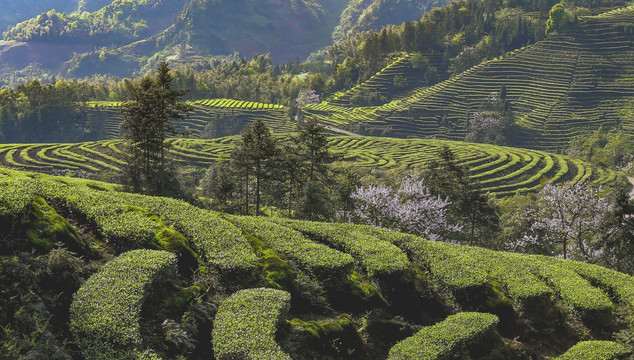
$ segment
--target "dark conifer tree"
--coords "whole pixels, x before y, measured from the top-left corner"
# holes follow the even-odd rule
[[[258,117],[253,123],[246,127],[241,136],[240,142],[234,151],[232,157],[234,166],[244,185],[245,214],[249,215],[249,191],[251,176],[253,176],[255,196],[255,212],[259,217],[262,200],[262,191],[266,184],[265,184],[271,177],[275,168],[275,158],[278,153],[277,145],[265,123]]]
[[[193,109],[191,105],[181,101],[181,97],[189,91],[185,89],[172,89],[174,79],[167,62],[162,62],[158,67],[156,76],[144,76],[139,82],[132,87],[132,100],[124,104],[121,111],[123,119],[121,126],[125,133],[124,138],[128,163],[127,170],[125,176],[127,183],[132,186],[134,191],[157,195],[165,195],[167,183],[174,180],[168,178],[167,163],[167,153],[169,145],[166,141],[168,136],[178,135],[173,121],[186,118],[186,113]]]
[[[324,131],[324,127],[314,118],[309,118],[300,123],[298,135],[296,141],[303,169],[303,178],[300,198],[298,199],[296,216],[312,220],[316,218],[324,219],[328,217],[329,201],[328,189],[331,182],[329,175],[328,163],[332,162],[334,158],[330,152],[328,146],[328,139]]]

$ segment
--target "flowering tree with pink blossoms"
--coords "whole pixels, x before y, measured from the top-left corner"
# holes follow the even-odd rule
[[[399,180],[399,187],[395,189],[384,185],[359,187],[350,197],[356,202],[355,209],[349,213],[341,214],[356,222],[366,223],[374,226],[388,228],[423,236],[431,240],[445,240],[445,235],[462,230],[460,226],[449,224],[447,220],[447,213],[448,207],[451,203],[448,199],[432,195],[428,188],[423,185],[423,178],[411,173]]]
[[[601,196],[601,189],[594,188],[585,183],[567,183],[559,185],[547,184],[540,192],[534,205],[526,208],[523,216],[530,217],[534,221],[521,241],[521,245],[538,244],[542,246],[556,246],[555,255],[560,255],[564,258],[579,258],[589,260],[596,259],[601,256],[601,249],[592,243],[593,235],[601,226],[612,210],[611,201],[605,196]]]

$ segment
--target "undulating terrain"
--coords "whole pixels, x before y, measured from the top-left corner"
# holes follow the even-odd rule
[[[3,344],[3,350],[14,354],[24,346],[18,337],[35,327],[40,331],[30,338],[42,356],[100,358],[173,358],[178,355],[206,358],[286,359],[290,358],[437,359],[451,357],[477,359],[584,358],[591,353],[605,360],[628,354],[628,348],[613,341],[631,325],[621,316],[634,306],[632,277],[594,265],[548,257],[523,255],[430,241],[418,237],[367,226],[318,223],[285,219],[232,216],[207,211],[180,201],[119,192],[113,185],[83,180],[1,170],[2,259],[0,265],[3,286],[3,322],[12,342]],[[14,274],[29,274],[17,279]]]
[[[444,1],[417,0],[413,1],[389,0],[362,1],[306,0],[223,1],[211,0],[117,0],[111,1],[37,1],[27,8],[23,0],[14,5],[20,12],[1,22],[4,41],[0,42],[0,72],[3,76],[2,84],[33,76],[49,77],[55,75],[78,77],[91,76],[96,73],[126,76],[153,68],[160,58],[187,63],[205,62],[214,57],[224,58],[237,52],[249,58],[255,54],[269,53],[278,62],[293,61],[306,58],[309,54],[325,47],[343,36],[417,19],[433,6],[442,6]]]
[[[569,26],[535,44],[512,51],[499,58],[483,62],[456,76],[432,86],[422,86],[423,79],[417,77],[408,54],[400,56],[366,82],[338,95],[331,100],[309,108],[309,113],[325,123],[357,132],[399,137],[432,137],[442,139],[463,140],[467,131],[467,121],[489,96],[505,87],[506,97],[520,131],[514,145],[552,151],[566,147],[571,138],[600,126],[620,128],[632,135],[632,111],[634,104],[634,36],[631,30],[634,23],[634,8],[629,7],[599,15],[581,18],[579,24]],[[383,95],[385,103],[378,106],[366,107],[353,106],[350,99],[362,92]],[[414,89],[401,92],[395,82],[396,77],[409,79],[409,83],[401,87]]]
[[[292,170],[316,184],[322,175],[303,169],[301,134],[307,123],[328,136],[317,151],[326,152],[322,166],[328,186],[348,175],[356,189],[410,174],[429,176],[429,164],[442,162],[444,153],[456,159],[437,172],[453,166],[476,191],[472,198],[491,207],[497,228],[505,217],[517,216],[520,229],[495,229],[507,236],[548,232],[518,220],[538,213],[531,202],[552,185],[588,186],[596,197],[616,197],[622,206],[604,212],[629,226],[634,213],[628,178],[632,181],[634,122],[634,5],[618,0],[564,2],[516,0],[201,0],[42,0],[2,3],[0,56],[0,158],[0,359],[216,359],[220,360],[331,359],[622,360],[634,357],[634,281],[626,266],[634,250],[632,228],[595,226],[586,234],[563,234],[544,254],[563,247],[563,257],[516,253],[547,237],[523,237],[493,247],[483,248],[499,240],[474,241],[479,212],[470,212],[470,241],[432,241],[421,236],[368,225],[301,220]],[[133,97],[151,88],[155,69],[165,59],[176,73],[176,82],[193,91],[181,91],[192,111],[174,123],[173,133],[161,146],[161,178],[175,174],[190,187],[179,199],[130,193],[134,186],[97,181],[123,179],[134,167],[123,124]],[[288,167],[262,176],[261,160],[239,158],[253,123],[264,126],[279,149],[273,158]],[[232,178],[234,214],[214,211],[208,177]],[[485,138],[474,129],[477,118],[496,122]],[[574,256],[587,262],[565,260],[567,246],[580,248]],[[260,215],[260,179],[267,204]],[[330,209],[331,220],[343,221],[339,209]],[[425,189],[431,202],[448,200]],[[611,246],[628,259],[601,252]],[[240,161],[250,166],[243,172],[230,168]],[[308,190],[315,198],[336,191]]]

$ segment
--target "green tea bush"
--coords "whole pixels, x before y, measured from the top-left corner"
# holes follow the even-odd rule
[[[530,269],[542,279],[561,296],[562,299],[570,306],[581,312],[596,311],[607,311],[612,309],[613,305],[610,299],[599,289],[593,286],[586,280],[570,269],[559,267],[540,261],[538,257],[530,257],[526,256],[524,260],[524,267]]]
[[[624,359],[632,352],[625,346],[616,342],[606,341],[583,341],[575,345],[562,355],[556,358],[556,360],[613,360]]]
[[[542,261],[547,261],[555,266],[568,268],[574,271],[583,277],[605,288],[611,293],[615,295],[620,301],[625,303],[634,309],[634,280],[632,276],[596,265],[583,263],[576,261],[564,260],[556,258],[542,257]]]
[[[406,270],[410,264],[405,253],[397,247],[390,243],[356,230],[356,228],[347,225],[337,224],[318,223],[307,221],[297,221],[281,219],[274,220],[279,223],[328,243],[337,248],[350,254],[357,259],[367,271],[370,276],[379,276],[388,275]]]
[[[476,341],[485,334],[495,328],[500,320],[493,314],[463,312],[450,316],[443,321],[432,326],[426,327],[421,330],[413,336],[401,341],[391,348],[389,353],[388,360],[404,360],[408,359],[417,360],[425,360],[444,359],[449,358],[453,351],[468,344]]]
[[[214,328],[212,334],[215,357],[220,358],[242,355],[242,358],[253,360],[290,360],[290,356],[282,351],[280,347],[275,341],[275,334],[277,330],[277,325],[288,312],[290,305],[290,294],[284,291],[264,288],[258,288],[238,291],[225,300],[220,306],[214,322]]]
[[[138,357],[142,341],[139,322],[143,303],[151,294],[152,285],[173,275],[176,271],[176,255],[164,251],[144,250],[134,250],[123,254],[105,265],[95,274],[90,277],[74,296],[70,309],[70,329],[84,357],[88,359],[132,359]]]
[[[354,260],[350,255],[339,252],[324,245],[311,241],[298,232],[290,228],[280,225],[259,217],[231,217],[230,220],[246,231],[268,244],[281,254],[286,258],[291,260],[297,264],[302,268],[322,279],[340,276],[345,276],[352,268]]]
[[[529,271],[517,264],[523,263],[524,255],[519,254],[498,252],[475,247],[466,247],[461,247],[461,253],[469,255],[479,263],[481,267],[485,269],[490,277],[502,284],[505,291],[510,298],[517,301],[529,301],[533,299],[547,297],[551,295],[553,291],[548,286]]]
[[[433,276],[451,291],[460,291],[484,286],[487,282],[487,272],[476,260],[464,253],[463,247],[451,244],[432,242],[421,238],[415,239],[412,236],[412,241],[403,244],[403,248],[410,253],[423,264],[424,267],[428,269]]]
[[[256,268],[257,258],[247,240],[239,229],[216,213],[203,210],[179,200],[154,197],[125,194],[126,202],[142,207],[158,215],[168,224],[185,236],[198,251],[201,256],[206,259],[209,265],[222,271],[230,273],[237,272],[247,273]]]
[[[184,235],[201,257],[210,265],[221,270],[248,272],[255,268],[257,259],[248,242],[237,228],[217,214],[200,209],[179,200],[110,191],[101,191],[79,186],[75,184],[67,185],[44,179],[37,185],[37,191],[45,197],[63,203],[72,212],[86,218],[90,222],[94,224],[105,238],[127,248],[157,245],[166,229],[164,225],[168,225]],[[149,216],[156,214],[160,219]]]

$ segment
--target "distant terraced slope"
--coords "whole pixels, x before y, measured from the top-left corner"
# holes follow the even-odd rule
[[[261,103],[228,99],[209,99],[191,102],[195,109],[186,120],[176,122],[177,131],[191,130],[191,137],[218,137],[239,134],[246,125],[257,118],[261,118],[273,132],[293,132],[297,126],[285,116],[285,109],[283,105]],[[89,110],[86,123],[80,126],[92,130],[89,140],[101,140],[121,138],[120,124],[122,120],[120,112],[121,102],[96,101],[87,103]]]
[[[388,168],[399,166],[407,168],[416,168],[435,158],[441,147],[447,146],[454,151],[460,163],[470,168],[472,180],[479,181],[484,191],[500,196],[511,195],[517,192],[537,191],[547,182],[556,183],[567,181],[590,181],[597,184],[611,184],[623,177],[616,172],[593,167],[580,160],[565,156],[540,151],[452,141],[338,136],[330,139],[330,147],[341,155],[342,159],[365,167]],[[7,167],[50,173],[55,172],[76,171],[96,172],[104,170],[120,171],[125,162],[121,151],[122,143],[118,140],[69,144],[14,144],[0,145],[0,164]],[[238,136],[210,140],[188,139],[173,139],[171,152],[178,164],[208,167],[220,160],[227,159]]]
[[[595,16],[582,18],[578,24],[567,28],[533,45],[507,54],[502,58],[482,63],[459,75],[431,87],[420,87],[403,96],[393,97],[391,102],[377,107],[355,108],[340,102],[351,94],[340,95],[330,102],[312,106],[310,116],[318,117],[320,121],[350,130],[376,134],[380,133],[398,137],[433,137],[441,139],[462,140],[466,133],[468,114],[475,112],[491,92],[498,92],[504,85],[521,131],[517,146],[546,150],[554,150],[568,145],[571,137],[596,129],[600,126],[620,127],[634,136],[634,32],[634,6]],[[385,86],[394,75],[389,66],[362,86],[371,91],[387,92]],[[401,73],[407,77],[406,66]]]

